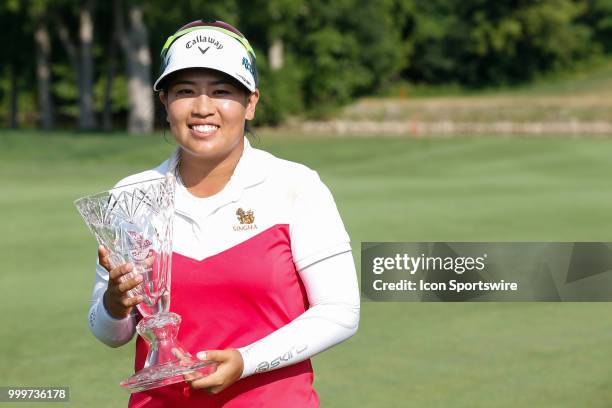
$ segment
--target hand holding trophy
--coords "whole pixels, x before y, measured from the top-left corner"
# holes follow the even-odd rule
[[[144,368],[119,384],[133,392],[141,391],[183,381],[183,374],[197,371],[204,374],[214,371],[214,363],[194,359],[176,340],[181,319],[178,314],[170,312],[170,292],[175,180],[171,173],[165,177],[123,186],[75,200],[75,205],[98,242],[109,251],[108,260],[113,269],[129,263],[132,270],[117,277],[122,284],[140,276],[142,283],[127,292],[130,298],[139,297],[142,301],[136,305],[142,317],[136,328],[137,332],[150,345]]]
[[[136,305],[144,300],[141,296],[129,297],[129,291],[138,287],[142,282],[143,278],[139,275],[131,279],[124,276],[131,273],[133,269],[133,264],[127,263],[113,268],[109,259],[109,251],[101,244],[98,248],[98,259],[99,263],[108,273],[108,280],[106,289],[103,295],[102,301],[105,309],[109,315],[115,319],[121,320],[129,316]]]

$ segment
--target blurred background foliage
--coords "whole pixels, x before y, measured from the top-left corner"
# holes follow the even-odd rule
[[[139,115],[143,121],[153,121],[153,114],[136,112],[134,107],[149,99],[156,99],[152,93],[137,93],[127,87],[137,77],[149,89],[158,72],[160,48],[167,37],[185,23],[200,18],[225,20],[239,28],[256,48],[262,98],[256,121],[257,125],[279,125],[289,117],[320,118],[332,116],[338,108],[361,96],[384,93],[398,84],[410,83],[416,86],[455,86],[465,89],[504,87],[527,83],[548,74],[561,72],[596,62],[612,52],[612,0],[515,0],[511,1],[463,0],[341,0],[330,2],[319,0],[263,0],[218,2],[153,0],[142,2],[135,0],[7,0],[0,3],[0,22],[5,31],[4,51],[0,56],[0,113],[3,126],[52,129],[57,127],[91,130],[128,128],[132,133],[143,133],[152,127],[131,126],[130,115]],[[149,56],[149,61],[141,72],[130,67],[130,51],[137,48]],[[162,125],[159,104],[156,100],[150,106],[157,105],[158,126]],[[45,82],[45,67],[49,73]]]

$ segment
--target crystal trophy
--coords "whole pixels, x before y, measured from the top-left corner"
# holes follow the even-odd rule
[[[134,393],[183,381],[183,374],[195,371],[208,375],[215,368],[212,362],[194,359],[176,340],[181,319],[178,314],[169,312],[172,250],[172,236],[174,212],[175,178],[169,172],[165,177],[117,187],[108,191],[84,197],[75,201],[75,205],[99,244],[103,245],[110,253],[109,257],[112,268],[128,262],[133,263],[133,270],[121,278],[127,280],[142,274],[143,282],[127,293],[131,297],[140,295],[145,300],[136,306],[142,317],[135,330],[150,345],[144,368],[119,384]]]

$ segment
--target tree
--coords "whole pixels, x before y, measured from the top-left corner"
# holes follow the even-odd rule
[[[10,0],[0,4],[0,23],[4,29],[4,33],[9,40],[5,41],[2,54],[0,52],[0,66],[5,67],[6,71],[9,76],[9,106],[8,123],[11,128],[17,128],[19,124],[18,111],[19,106],[20,84],[29,72],[30,63],[27,53],[22,52],[24,48],[33,47],[32,41],[33,37],[27,14],[26,5],[22,0]]]
[[[510,84],[527,81],[544,72],[571,66],[576,61],[586,58],[595,51],[591,38],[591,29],[578,21],[583,7],[577,2],[570,0],[495,2],[480,0],[415,0],[413,5],[412,32],[408,33],[408,39],[414,43],[411,62],[404,73],[409,79],[432,83],[457,82],[473,86]]]
[[[594,34],[593,36],[597,43],[601,44],[604,50],[609,53],[612,52],[612,0],[586,0],[584,16],[581,20],[592,28]]]
[[[44,8],[37,10],[33,10],[37,21],[34,36],[36,47],[36,71],[38,94],[38,103],[41,119],[41,125],[44,130],[52,130],[55,125],[55,111],[51,91],[51,69],[50,65],[51,53],[51,40],[48,28],[48,17]]]
[[[135,1],[130,1],[127,8],[127,28],[124,19],[123,5],[121,0],[114,0],[115,26],[126,63],[128,82],[129,107],[128,120],[128,132],[136,134],[150,133],[153,129],[154,120],[153,97],[151,75],[151,61],[147,28],[144,22],[142,4]]]
[[[93,0],[84,0],[80,8],[80,26],[79,30],[80,50],[79,101],[79,126],[81,130],[91,130],[97,127],[95,115],[93,96],[94,69],[92,49],[93,45],[94,28],[93,15],[96,2]]]
[[[66,0],[64,4],[56,8],[53,15],[59,38],[66,52],[72,68],[76,76],[78,91],[78,128],[85,131],[96,129],[97,124],[93,96],[94,68],[92,48],[94,41],[94,31],[93,14],[95,6],[95,0],[86,0],[78,5],[78,47],[69,25],[70,18],[75,14],[76,5],[73,0]]]
[[[307,108],[322,112],[330,107],[348,102],[354,96],[371,92],[387,82],[399,72],[403,58],[403,48],[401,44],[400,28],[395,26],[391,13],[394,3],[387,0],[376,0],[368,2],[361,2],[354,0],[338,0],[331,7],[328,2],[321,0],[308,1],[298,19],[295,29],[291,31],[292,35],[291,41],[299,56],[299,61],[306,71],[304,82],[304,97]]]
[[[119,41],[116,26],[115,28],[116,20],[114,16],[114,12],[115,4],[112,8],[102,8],[97,16],[108,29],[106,30],[100,30],[99,40],[105,45],[104,50],[105,61],[103,86],[101,94],[102,122],[102,129],[108,133],[113,130],[113,90],[114,86],[122,86],[115,81],[115,77],[117,73],[118,59],[117,53]]]
[[[254,0],[245,5],[242,10],[242,14],[241,23],[246,31],[258,34],[252,39],[257,42],[267,50],[267,55],[268,67],[270,71],[275,71],[284,67],[285,43],[287,38],[295,28],[296,20],[301,12],[305,11],[305,0]]]

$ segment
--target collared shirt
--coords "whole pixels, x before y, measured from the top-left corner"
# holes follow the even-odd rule
[[[268,153],[251,147],[246,138],[244,150],[232,177],[222,191],[205,199],[196,198],[179,182],[176,190],[170,310],[183,316],[178,340],[189,351],[231,348],[244,348],[277,331],[304,314],[310,307],[306,289],[299,272],[320,261],[338,254],[350,252],[349,239],[331,194],[315,172],[302,165],[277,158]],[[162,406],[171,402],[183,406],[225,406],[229,407],[276,406],[317,407],[318,398],[312,387],[313,375],[309,359],[272,371],[265,361],[249,370],[258,374],[241,380],[220,394],[193,393],[187,398],[183,393],[183,385],[170,386],[131,395],[130,406]],[[162,176],[176,167],[178,152],[156,168],[129,177],[116,184],[120,186]],[[97,325],[110,332],[108,322],[95,316],[106,313],[100,301],[104,279],[97,287],[98,306],[94,305],[90,314],[90,324],[95,334]],[[135,370],[141,369],[148,350],[147,345],[140,337],[137,342]],[[116,330],[109,342],[118,345],[126,341]],[[125,318],[121,323],[130,328],[134,324]],[[103,277],[104,271],[99,268],[98,275]],[[356,291],[356,281],[351,290]]]

